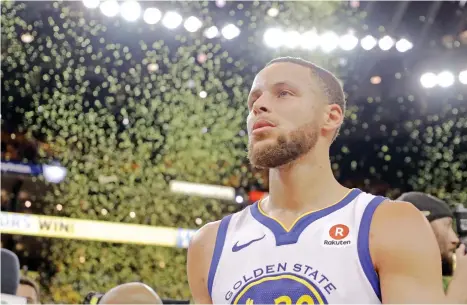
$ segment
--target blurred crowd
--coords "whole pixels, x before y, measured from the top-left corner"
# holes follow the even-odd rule
[[[30,162],[38,161],[39,153],[40,150],[44,152],[46,156],[51,156],[52,152],[51,148],[49,144],[32,139],[28,137],[23,133],[10,133],[2,129],[1,134],[1,159],[6,161],[23,162],[25,161]]]
[[[19,260],[15,253],[3,248],[1,250],[1,292],[2,304],[41,304],[40,288],[38,284],[33,280],[27,277],[20,275],[20,265]],[[188,304],[190,301],[176,300],[162,300],[159,296],[151,287],[142,283],[134,282],[119,285],[104,293],[91,292],[83,297],[83,304]]]

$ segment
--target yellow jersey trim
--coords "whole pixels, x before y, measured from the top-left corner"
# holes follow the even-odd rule
[[[323,210],[333,206],[339,203],[345,199],[354,189],[350,189],[341,199],[334,203],[326,207],[316,210],[307,212],[298,217],[292,224],[288,229],[281,221],[274,217],[267,215],[264,211],[261,206],[261,201],[262,203],[264,199],[260,200],[258,203],[258,209],[262,215],[263,215],[273,220],[279,224],[286,232],[290,232],[298,222],[298,221],[306,216]]]

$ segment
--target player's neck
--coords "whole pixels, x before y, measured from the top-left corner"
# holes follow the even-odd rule
[[[328,153],[318,153],[314,151],[287,165],[279,168],[270,169],[269,174],[269,204],[277,208],[289,210],[304,211],[322,208],[327,204],[332,203],[335,196],[337,201],[344,196],[348,191],[348,189],[339,184],[335,178],[332,171]]]

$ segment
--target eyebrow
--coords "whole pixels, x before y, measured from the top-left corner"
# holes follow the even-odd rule
[[[284,86],[289,87],[294,90],[298,90],[299,89],[295,86],[286,81],[282,81],[275,83],[271,86],[274,87],[279,87]]]
[[[272,85],[273,88],[282,87],[284,86],[289,87],[293,90],[294,90],[298,91],[299,89],[295,86],[291,84],[286,81],[279,81],[281,82],[277,82]],[[249,97],[250,100],[250,97],[258,93],[258,92],[262,90],[258,88],[250,92]]]

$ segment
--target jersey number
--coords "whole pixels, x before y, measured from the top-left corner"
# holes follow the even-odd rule
[[[279,297],[274,300],[274,304],[277,305],[281,304],[288,305],[295,304],[299,305],[308,304],[315,304],[312,297],[309,295],[303,295],[298,299],[296,303],[293,303],[291,298],[288,296],[283,295]],[[254,303],[253,299],[248,299],[246,302],[247,305],[253,305]]]

